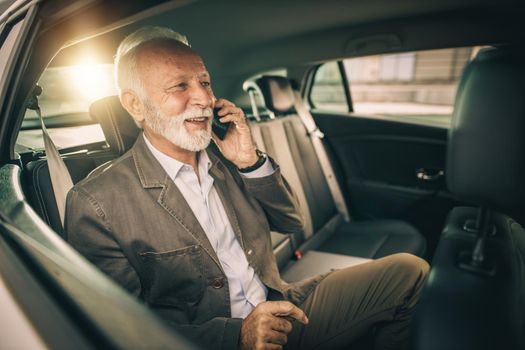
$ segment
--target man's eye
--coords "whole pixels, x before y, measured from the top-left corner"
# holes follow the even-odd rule
[[[165,90],[168,92],[178,91],[185,90],[187,89],[188,85],[187,83],[180,83],[172,86]]]
[[[211,82],[207,81],[203,81],[202,83],[201,81],[201,85],[205,87],[209,87],[211,86]]]

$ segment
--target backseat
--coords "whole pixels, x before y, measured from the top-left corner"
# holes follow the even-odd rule
[[[27,189],[25,193],[27,196],[28,201],[39,216],[56,232],[65,239],[65,235],[60,218],[51,182],[47,159],[43,158],[29,162],[26,166],[23,174]],[[114,154],[103,150],[89,151],[81,153],[75,153],[66,156],[62,156],[65,164],[68,169],[74,183],[78,182],[87,176],[92,170],[114,158]]]
[[[398,252],[409,252],[420,256],[424,254],[425,241],[413,227],[400,221],[386,220],[359,223],[355,222],[345,223],[337,211],[310,141],[297,115],[287,113],[282,116],[279,112],[279,118],[259,123],[251,123],[254,137],[259,147],[267,152],[278,161],[284,174],[298,196],[307,224],[304,234],[298,234],[292,237],[278,232],[271,233],[274,250],[283,279],[289,282],[298,280],[336,268],[341,268]],[[86,155],[74,161],[65,158],[65,163],[72,175],[74,184],[105,161],[120,156],[130,148],[140,132],[129,115],[123,108],[117,96],[110,96],[93,103],[90,109],[91,117],[99,122],[112,152],[96,159],[92,156]],[[33,205],[43,210],[36,210],[57,232],[62,233],[52,190],[50,186],[48,169],[45,160],[39,160],[28,165],[28,175],[34,185]],[[54,208],[44,216],[46,208]]]
[[[289,109],[285,113],[275,110],[277,118],[260,122],[250,122],[255,141],[260,149],[270,154],[280,165],[282,171],[297,195],[306,221],[305,232],[292,237],[276,232],[271,233],[272,243],[283,278],[288,281],[294,281],[335,268],[341,268],[399,252],[407,252],[420,256],[425,253],[425,241],[416,229],[407,223],[394,220],[383,220],[345,223],[336,208],[310,140],[298,116]],[[93,118],[100,123],[111,148],[122,154],[131,146],[139,131],[116,97],[108,97],[93,104],[90,111]],[[264,98],[270,108],[271,95]],[[296,259],[296,251],[300,252],[301,260]],[[275,79],[272,77],[264,77],[260,79]]]
[[[265,107],[271,117],[250,123],[258,147],[265,151],[279,162],[282,171],[298,197],[303,214],[307,221],[304,234],[293,237],[294,248],[308,254],[315,255],[317,260],[323,259],[323,262],[332,267],[344,267],[345,263],[353,264],[364,259],[377,259],[394,253],[405,252],[420,256],[424,255],[426,248],[426,241],[418,231],[408,223],[397,220],[380,220],[357,222],[345,222],[337,210],[311,140],[299,116],[295,111],[291,84],[286,78],[273,76],[262,76],[252,85],[263,99]],[[283,276],[287,280],[299,274],[292,261],[285,269]],[[346,261],[350,256],[356,261]]]
[[[73,184],[75,184],[89,175],[93,170],[125,153],[133,144],[140,131],[133,122],[119,120],[131,118],[120,104],[117,96],[102,99],[100,103],[94,103],[90,108],[90,115],[94,121],[99,123],[102,129],[109,148],[105,146],[101,149],[95,150],[88,150],[61,156],[71,176]],[[43,158],[27,162],[24,173],[24,181],[27,185],[26,194],[29,202],[40,217],[56,232],[65,239],[65,233],[60,219],[53,189],[51,182],[47,159]],[[105,101],[113,101],[106,104]]]

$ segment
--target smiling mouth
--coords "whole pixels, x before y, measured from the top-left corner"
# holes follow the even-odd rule
[[[208,117],[197,117],[195,118],[191,118],[185,119],[185,122],[189,122],[196,123],[204,122],[208,120]]]

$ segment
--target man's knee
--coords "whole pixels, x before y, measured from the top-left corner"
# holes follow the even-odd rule
[[[428,263],[423,259],[414,255],[407,253],[397,253],[384,258],[389,260],[390,267],[398,273],[406,277],[419,278],[424,278],[428,273],[430,268]]]
[[[407,306],[413,306],[416,304],[430,268],[428,263],[424,260],[411,254],[405,253],[400,253],[385,257],[388,261],[388,273],[391,275],[392,287],[397,290],[397,295],[407,302]]]

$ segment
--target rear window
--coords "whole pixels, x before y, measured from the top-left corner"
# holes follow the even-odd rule
[[[359,115],[392,119],[405,122],[448,127],[451,119],[456,91],[463,69],[479,50],[479,47],[469,47],[411,52],[398,54],[388,54],[346,59],[324,63],[317,69],[309,97],[312,107],[317,111],[343,112]]]
[[[39,99],[39,103],[45,123],[53,140],[58,148],[67,148],[106,140],[101,129],[89,116],[89,106],[95,101],[103,97],[117,94],[114,82],[112,64],[95,64],[85,63],[77,65],[62,67],[51,67],[45,70],[38,82],[43,91]],[[25,115],[21,130],[17,139],[17,149],[43,149],[43,141],[36,112],[28,109]]]

